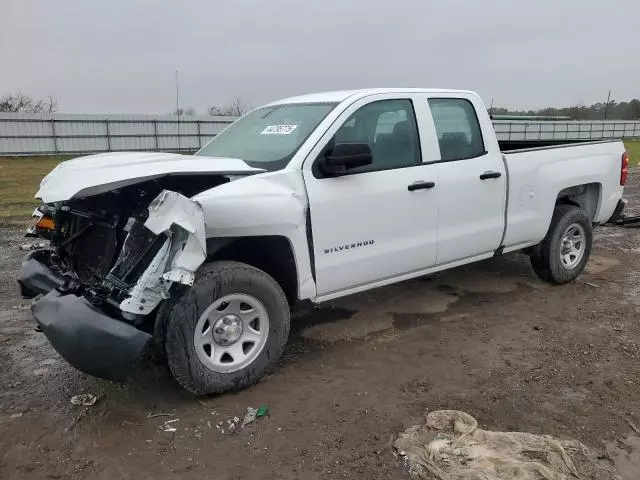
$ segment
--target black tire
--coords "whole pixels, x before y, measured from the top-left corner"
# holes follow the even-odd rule
[[[554,284],[563,284],[575,280],[583,271],[589,259],[593,242],[592,223],[586,214],[578,207],[571,205],[557,205],[554,211],[548,233],[540,245],[535,248],[534,253],[531,257],[531,264],[538,277],[547,282]],[[561,261],[562,238],[567,229],[574,224],[578,224],[583,228],[585,236],[585,249],[580,262],[568,269]]]
[[[166,313],[167,317],[164,341],[168,365],[173,376],[180,385],[192,393],[199,395],[212,394],[243,389],[259,381],[273,366],[282,354],[288,338],[290,323],[290,312],[286,296],[277,282],[265,272],[243,263],[227,261],[204,264],[197,273],[194,285],[190,288],[183,289],[174,297],[169,300]],[[204,311],[217,299],[229,294],[244,294],[252,296],[263,304],[269,316],[269,327],[266,342],[261,352],[249,365],[238,371],[227,373],[214,372],[199,360],[193,338],[198,320]]]

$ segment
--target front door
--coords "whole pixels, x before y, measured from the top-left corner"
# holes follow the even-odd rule
[[[390,98],[388,94],[360,100],[346,110],[322,140],[320,155],[324,155],[337,143],[367,143],[373,152],[373,164],[362,167],[358,167],[339,177],[326,176],[319,172],[315,162],[312,169],[306,164],[303,172],[309,200],[318,297],[330,295],[426,268],[435,264],[437,253],[437,203],[434,189],[429,186],[436,181],[437,165],[422,165],[420,142],[412,98]]]

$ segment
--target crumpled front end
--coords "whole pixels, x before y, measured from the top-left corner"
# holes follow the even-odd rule
[[[92,375],[112,380],[123,380],[150,341],[153,327],[153,313],[162,300],[169,297],[173,283],[193,285],[195,271],[206,259],[204,216],[200,205],[176,191],[164,190],[153,197],[139,185],[138,190],[116,191],[99,196],[51,205],[55,230],[51,237],[51,248],[30,252],[24,259],[18,278],[22,294],[28,298],[45,295],[32,306],[33,315],[54,348],[74,367]]]

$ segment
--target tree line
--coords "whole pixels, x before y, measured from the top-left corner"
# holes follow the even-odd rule
[[[537,116],[562,116],[577,120],[640,120],[640,99],[634,99],[628,102],[599,102],[589,106],[579,105],[568,107],[550,107],[534,110],[513,110],[502,107],[491,108],[490,113],[494,115]],[[0,112],[51,113],[58,111],[58,102],[56,98],[51,96],[46,99],[36,99],[21,93],[17,93],[0,96]],[[212,116],[241,116],[252,108],[238,96],[227,104],[210,106],[205,113]],[[192,107],[176,109],[170,114],[184,116],[195,116],[198,112]]]
[[[634,99],[628,102],[621,102],[611,101],[607,104],[606,102],[599,102],[589,106],[579,105],[559,108],[551,107],[535,110],[511,110],[507,108],[494,108],[490,110],[493,115],[513,115],[536,116],[565,116],[575,120],[640,120],[640,100]]]
[[[206,111],[207,114],[211,116],[233,116],[238,117],[243,115],[248,112],[251,108],[242,98],[236,96],[230,103],[221,105],[216,105],[209,107]],[[173,115],[188,116],[194,116],[198,114],[192,106],[184,109],[183,108],[177,109],[172,112]]]
[[[0,112],[8,113],[45,113],[50,114],[58,111],[58,102],[55,97],[50,96],[46,99],[36,99],[22,93],[14,93],[0,96]],[[241,116],[252,108],[238,96],[229,103],[221,105],[215,105],[208,108],[206,113],[211,116]],[[196,110],[192,107],[176,109],[170,114],[184,116],[193,116],[197,115]]]
[[[50,95],[47,99],[34,99],[26,94],[19,93],[0,96],[0,112],[12,112],[35,113],[48,113],[48,114],[56,112],[58,108],[58,102],[56,98]]]

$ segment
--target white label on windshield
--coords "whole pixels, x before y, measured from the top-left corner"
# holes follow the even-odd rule
[[[264,135],[288,135],[292,133],[297,127],[297,125],[269,125],[259,134]]]

